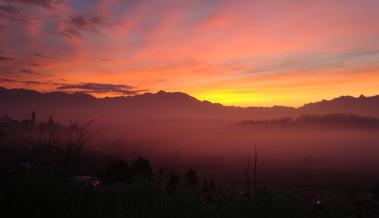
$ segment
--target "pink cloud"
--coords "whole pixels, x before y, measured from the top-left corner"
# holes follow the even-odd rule
[[[10,26],[1,37],[5,57],[10,56],[16,60],[6,64],[7,68],[24,68],[31,62],[39,64],[33,67],[36,72],[48,72],[58,78],[66,78],[76,82],[107,82],[112,83],[121,81],[127,84],[137,85],[146,84],[152,89],[168,88],[174,91],[180,89],[195,93],[208,87],[209,82],[227,88],[230,84],[236,82],[242,87],[266,82],[265,78],[278,78],[282,81],[286,80],[280,75],[288,75],[287,80],[295,75],[303,75],[302,78],[311,78],[309,74],[314,73],[327,81],[329,73],[335,73],[337,68],[359,71],[364,66],[375,66],[372,60],[379,55],[368,50],[376,48],[379,35],[378,14],[376,9],[379,5],[376,1],[366,0],[358,2],[349,0],[321,1],[217,1],[149,1],[139,2],[115,0],[97,0],[84,7],[73,1],[62,3],[54,7],[46,7],[20,8],[33,18],[32,23],[16,24],[11,19],[0,25]],[[31,55],[37,52],[58,58],[45,59]],[[36,1],[34,5],[43,5],[45,1]],[[17,7],[21,7],[25,2],[18,1]],[[352,52],[356,50],[362,50],[369,53]],[[289,83],[288,90],[294,90]],[[255,78],[257,82],[245,78]],[[258,77],[254,75],[263,75],[267,77]]]

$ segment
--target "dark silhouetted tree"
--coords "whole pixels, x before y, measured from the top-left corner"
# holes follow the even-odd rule
[[[74,174],[73,171],[80,166],[82,156],[85,150],[85,146],[86,146],[89,139],[89,135],[87,132],[87,128],[91,125],[92,121],[87,122],[83,123],[77,120],[72,120],[67,128],[67,141],[63,145],[63,152],[62,169],[64,174],[67,175]]]
[[[216,188],[215,184],[213,180],[214,179],[206,180],[208,179],[204,179],[203,184],[201,188],[201,191],[204,192],[210,192],[215,190]]]
[[[177,189],[177,188],[180,184],[180,178],[178,174],[177,174],[175,170],[172,170],[170,173],[168,181],[166,187],[167,192],[170,193],[171,193]]]
[[[185,182],[189,185],[194,189],[196,189],[198,185],[198,183],[197,174],[195,170],[191,169],[189,169],[185,175]]]
[[[48,126],[51,127],[54,125],[54,121],[52,116],[50,116],[48,120]]]
[[[104,181],[106,182],[113,183],[118,183],[123,182],[121,183],[126,183],[130,182],[130,178],[131,174],[130,169],[126,161],[120,159],[114,162],[110,165],[108,167],[106,170],[104,177]]]
[[[151,180],[153,177],[153,172],[150,164],[148,160],[143,158],[138,158],[134,163],[132,167],[133,176],[133,180],[134,179]]]
[[[202,190],[200,191],[205,193],[209,191],[209,183],[207,179],[204,179],[203,182],[201,189]]]
[[[213,179],[210,179],[209,184],[209,189],[210,191],[214,191],[216,188],[215,184]]]
[[[209,179],[211,180],[204,179],[203,184],[201,188],[201,191],[205,197],[205,198],[208,203],[212,203],[214,199],[213,195],[214,195],[213,191],[215,190],[215,185],[212,179]]]
[[[6,129],[1,126],[0,127],[0,145],[2,145],[2,143],[6,136]]]
[[[379,202],[379,184],[378,184],[374,186],[373,187],[371,190],[372,195],[374,199],[378,202]]]

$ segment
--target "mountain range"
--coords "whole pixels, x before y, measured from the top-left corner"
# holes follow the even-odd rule
[[[92,95],[80,93],[70,93],[59,92],[41,93],[36,91],[24,89],[9,89],[0,87],[0,116],[9,116],[17,118],[22,118],[28,116],[32,111],[37,113],[41,119],[46,119],[50,116],[59,119],[65,119],[72,118],[98,120],[111,120],[144,119],[152,117],[156,119],[219,119],[232,120],[255,119],[264,119],[303,115],[306,114],[330,114],[334,113],[347,114],[357,114],[363,116],[379,117],[379,95],[369,97],[361,96],[357,98],[349,96],[343,96],[328,100],[323,100],[319,102],[310,103],[298,108],[282,106],[264,107],[249,107],[227,106],[220,104],[207,101],[201,101],[185,93],[160,91],[156,93],[147,93],[133,96],[117,97],[96,98]]]

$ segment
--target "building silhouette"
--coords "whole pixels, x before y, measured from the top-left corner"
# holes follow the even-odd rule
[[[22,120],[21,122],[24,127],[35,127],[36,125],[36,112],[32,112],[31,117],[31,119]]]

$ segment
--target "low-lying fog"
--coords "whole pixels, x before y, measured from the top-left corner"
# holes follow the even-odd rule
[[[205,121],[184,119],[180,120],[166,120],[142,119],[116,124],[109,124],[94,123],[91,128],[93,145],[94,143],[98,150],[126,157],[141,155],[150,158],[156,167],[184,169],[195,168],[204,177],[235,180],[244,180],[248,158],[253,164],[254,154],[254,145],[257,149],[259,183],[307,184],[350,186],[356,184],[370,184],[379,180],[379,132],[378,128],[347,127],[335,125],[301,125],[259,124],[211,120]]]

